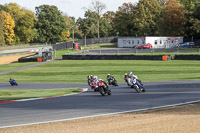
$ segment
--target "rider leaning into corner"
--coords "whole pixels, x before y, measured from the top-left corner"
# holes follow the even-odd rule
[[[130,84],[130,79],[134,78],[135,79],[142,85],[141,87],[143,88],[143,84],[142,84],[141,80],[138,79],[137,75],[135,75],[135,74],[131,72],[127,74],[127,79],[126,79],[128,84],[130,85],[131,83]],[[126,73],[125,76],[126,78]],[[144,91],[145,91],[145,90],[144,89]]]
[[[88,77],[88,85],[90,81],[90,83],[93,82],[96,86],[98,83],[100,79],[107,87],[108,86],[106,82],[103,80],[98,78],[97,76],[90,75],[86,76]]]
[[[107,74],[107,79],[108,81],[112,79],[116,79],[112,76],[113,75]]]

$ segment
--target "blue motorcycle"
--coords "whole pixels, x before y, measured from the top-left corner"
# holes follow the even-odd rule
[[[18,86],[18,82],[17,84],[16,80],[10,78],[9,82],[11,85],[12,86],[16,85],[17,86]]]
[[[135,78],[132,78],[131,81],[131,88],[134,88],[138,93],[145,92],[145,89],[142,83],[140,82],[138,82],[140,81]]]

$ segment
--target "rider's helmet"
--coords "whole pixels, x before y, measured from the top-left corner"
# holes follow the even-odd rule
[[[97,76],[93,76],[93,79],[96,80],[97,78]]]
[[[128,73],[125,73],[125,77],[126,79],[128,75],[126,74]]]
[[[110,77],[110,74],[107,74],[107,78]]]
[[[94,77],[94,76],[92,75],[90,76],[93,81]]]
[[[88,80],[90,77],[90,75],[87,75]]]

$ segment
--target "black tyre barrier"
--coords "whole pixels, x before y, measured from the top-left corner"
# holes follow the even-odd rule
[[[23,58],[19,58],[18,61],[19,62],[37,62],[37,58],[29,58],[21,57]]]
[[[200,60],[200,55],[175,55],[174,58],[174,60]]]
[[[151,55],[153,56],[149,55],[63,55],[62,58],[64,60],[163,60],[163,55]],[[171,57],[170,55],[168,59],[171,59]]]
[[[38,59],[39,58],[34,57],[36,58],[31,58],[21,57],[23,58],[19,58],[18,61],[18,62],[22,63],[23,62],[39,62]],[[42,59],[42,62],[46,62],[47,60],[47,58],[45,57],[40,58]]]

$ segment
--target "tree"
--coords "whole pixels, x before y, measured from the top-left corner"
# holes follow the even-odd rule
[[[108,23],[107,26],[108,24],[107,28],[108,32],[108,36],[115,36],[117,31],[116,30],[114,27],[115,25],[114,21],[115,17],[115,12],[111,11],[107,11],[107,12],[103,14],[103,18],[107,19],[105,21]]]
[[[100,38],[100,29],[99,31],[100,25],[100,20],[102,13],[103,10],[106,9],[106,5],[103,3],[99,1],[95,1],[97,0],[93,1],[91,4],[92,6],[91,11],[95,12],[96,13],[95,17],[97,22],[97,26],[98,38]]]
[[[138,30],[137,34],[141,36],[144,35],[150,35],[152,36],[159,35],[158,32],[158,20],[160,19],[161,15],[161,13],[162,9],[160,3],[159,4],[158,0],[150,0],[152,1],[146,0],[140,0],[136,7],[136,17],[134,21],[135,21],[135,25]]]
[[[119,35],[122,36],[135,36],[137,31],[140,30],[135,28],[135,24],[134,21],[136,17],[135,11],[136,7],[133,3],[129,2],[130,3],[122,3],[124,4],[120,7],[119,7],[117,12],[116,13],[113,21],[115,26],[114,26],[117,32],[119,32]]]
[[[164,16],[163,19],[163,23],[165,31],[165,34],[169,36],[177,36],[184,35],[184,23],[185,25],[184,13],[181,7],[180,8],[180,4],[175,0],[167,0],[167,2],[165,6]]]
[[[40,38],[38,38],[38,41],[41,42],[45,42],[49,43],[54,42],[58,42],[62,40],[62,32],[64,32],[66,27],[66,24],[63,17],[62,17],[61,13],[56,6],[42,5],[38,7],[36,7],[36,18],[38,19],[37,22],[36,27],[38,31]]]
[[[34,14],[33,12],[28,10],[24,10],[23,13],[24,11],[23,17],[19,18],[17,22],[17,27],[15,29],[17,33],[17,37],[18,36],[21,43],[26,44],[30,42],[32,40],[33,36],[34,19]]]
[[[85,13],[85,18],[81,19],[83,18],[79,18],[76,23],[79,27],[79,30],[81,30],[85,37],[86,35],[89,38],[94,38],[98,37],[97,32],[98,34],[98,27],[97,29],[98,25],[96,19],[97,13],[95,12],[90,11],[92,10],[87,10]]]
[[[67,41],[71,40],[70,34],[71,36],[72,26],[74,25],[74,21],[73,18],[70,17],[66,14],[62,15],[62,17],[63,17],[66,24],[65,30],[62,32],[62,40],[60,41]]]
[[[6,4],[6,8],[13,18],[15,22],[15,26],[16,24],[14,31],[15,29],[15,40],[17,44],[22,43],[28,43],[32,40],[33,36],[34,17],[34,13],[31,11],[21,8],[15,3],[11,3],[7,5]]]
[[[15,23],[10,14],[4,11],[2,11],[3,21],[3,27],[4,31],[3,29],[4,37],[6,44],[10,44],[9,45],[13,44],[15,35],[14,32]]]
[[[191,38],[195,37],[198,38],[197,31],[198,33],[198,26],[197,26],[199,22],[198,23],[199,19],[198,14],[200,14],[200,10],[198,10],[198,8],[200,4],[199,0],[179,0],[184,11],[185,23],[184,27],[185,35],[187,38]]]
[[[4,32],[3,23],[4,21],[3,16],[1,10],[0,12],[0,23],[1,21],[0,26],[0,46],[4,46],[5,44],[4,35],[3,30]]]

